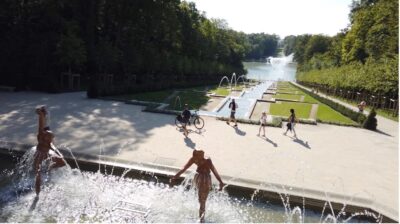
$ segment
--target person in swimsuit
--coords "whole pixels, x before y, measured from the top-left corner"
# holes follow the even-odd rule
[[[179,178],[181,174],[185,172],[192,164],[196,164],[198,166],[196,172],[197,172],[193,180],[195,185],[198,190],[198,194],[200,206],[199,211],[199,217],[201,222],[204,222],[205,212],[205,206],[208,195],[212,185],[210,172],[211,170],[219,182],[219,190],[222,191],[224,184],[222,180],[214,166],[210,158],[206,159],[204,157],[204,151],[200,150],[194,150],[193,155],[186,164],[183,169],[178,172],[175,176],[170,179],[171,184],[175,183],[175,181]]]
[[[49,170],[53,169],[51,168],[61,167],[65,165],[65,163],[61,156],[62,155],[58,155],[53,144],[54,134],[50,130],[50,129],[46,124],[46,118],[47,112],[44,106],[39,106],[41,107],[36,108],[36,112],[39,116],[39,124],[37,137],[38,143],[36,147],[36,151],[34,157],[34,167],[36,180],[35,181],[35,186],[36,194],[39,195],[40,191],[41,180],[41,176],[42,162],[48,159],[51,161],[49,166]],[[50,153],[50,149],[52,150]]]
[[[263,129],[263,135],[261,136],[265,137],[265,127],[267,124],[267,116],[266,112],[262,112],[262,117],[261,115],[260,121],[259,134],[258,132],[257,136],[260,136],[261,129]]]

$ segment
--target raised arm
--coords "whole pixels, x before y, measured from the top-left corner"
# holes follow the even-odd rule
[[[44,108],[43,106],[41,107],[36,108],[36,113],[37,113],[39,117],[38,122],[38,132],[39,134],[42,133],[46,125],[46,121],[45,119],[46,113]]]
[[[210,166],[211,170],[215,176],[216,178],[220,183],[220,189],[218,190],[222,190],[222,189],[224,185],[224,184],[216,169],[213,164],[210,158],[209,162],[210,160]]]

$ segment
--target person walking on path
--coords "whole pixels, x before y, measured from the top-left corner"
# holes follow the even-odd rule
[[[236,110],[238,107],[237,102],[236,104],[235,99],[232,99],[231,103],[230,101],[229,107],[231,110],[230,117],[228,121],[226,123],[229,125],[231,121],[234,121],[235,123],[234,127],[237,127],[237,121],[235,117],[235,114]]]
[[[290,109],[290,113],[291,113],[289,117],[288,118],[287,129],[285,133],[283,134],[286,135],[289,130],[294,133],[294,137],[297,138],[296,133],[294,128],[297,121],[297,120],[294,109]]]
[[[360,113],[364,113],[363,112],[366,106],[366,102],[364,101],[362,101],[357,105]]]
[[[205,214],[205,206],[208,195],[212,185],[210,173],[211,170],[219,182],[219,191],[223,190],[224,184],[222,180],[212,162],[210,158],[204,159],[204,151],[200,150],[194,150],[192,156],[183,168],[183,169],[178,172],[175,176],[170,179],[170,184],[174,184],[181,174],[185,172],[192,164],[196,164],[197,166],[196,174],[193,180],[193,182],[198,190],[198,199],[200,204],[199,213],[200,222],[204,222]]]
[[[50,130],[46,123],[47,112],[44,106],[41,106],[35,109],[39,117],[37,138],[38,142],[34,156],[34,164],[33,164],[35,172],[35,187],[36,195],[38,196],[40,192],[41,182],[41,175],[42,163],[46,160],[50,160],[51,162],[48,168],[48,170],[66,165],[63,159],[62,160],[62,155],[58,154],[53,144],[54,134]]]
[[[267,124],[267,116],[266,112],[262,112],[262,117],[261,115],[260,121],[259,134],[258,132],[257,136],[260,136],[261,128],[263,131],[263,135],[261,136],[265,137],[265,127]]]
[[[184,109],[181,116],[182,116],[182,126],[184,133],[185,137],[189,136],[188,135],[187,125],[189,124],[189,119],[190,121],[191,114],[188,108],[188,104],[185,104],[184,107]]]

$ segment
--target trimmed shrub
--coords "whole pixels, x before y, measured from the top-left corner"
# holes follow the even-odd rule
[[[372,109],[369,114],[364,123],[363,124],[363,128],[371,130],[376,130],[377,126],[377,122],[375,108],[372,108]]]

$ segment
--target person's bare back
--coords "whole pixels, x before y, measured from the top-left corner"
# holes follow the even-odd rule
[[[208,195],[212,185],[210,173],[212,171],[215,176],[220,183],[219,190],[222,191],[224,184],[222,180],[214,166],[210,158],[206,159],[204,157],[204,151],[200,150],[193,150],[193,156],[189,160],[182,170],[179,171],[175,176],[170,179],[171,184],[173,184],[179,176],[189,168],[192,164],[196,164],[198,166],[196,170],[196,174],[193,181],[195,185],[198,190],[198,194],[200,206],[199,211],[199,217],[201,222],[204,222],[205,210],[205,206]]]

